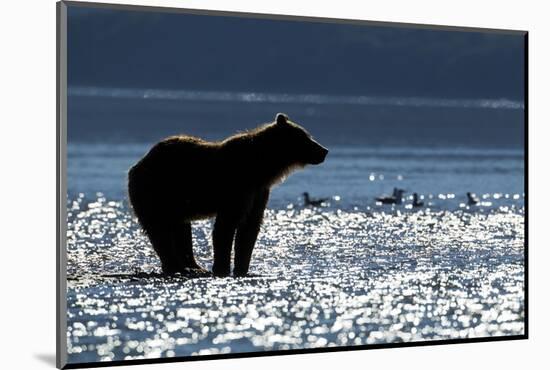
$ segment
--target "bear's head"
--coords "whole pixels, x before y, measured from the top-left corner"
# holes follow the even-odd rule
[[[327,149],[315,141],[307,131],[299,125],[289,120],[288,116],[283,113],[277,113],[275,121],[275,126],[279,132],[281,138],[284,143],[284,152],[288,155],[292,162],[303,165],[311,164],[315,165],[323,163],[328,153]]]

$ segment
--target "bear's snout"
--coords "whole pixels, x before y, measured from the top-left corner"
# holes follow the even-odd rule
[[[324,147],[321,145],[317,143],[315,143],[315,148],[313,157],[310,163],[314,165],[320,164],[323,163],[329,151]]]

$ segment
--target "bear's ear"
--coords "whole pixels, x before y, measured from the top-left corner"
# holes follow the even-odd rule
[[[276,123],[279,124],[286,124],[288,119],[288,116],[286,114],[282,113],[277,113],[276,118]]]

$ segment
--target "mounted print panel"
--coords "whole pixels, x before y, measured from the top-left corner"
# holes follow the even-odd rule
[[[63,2],[58,4],[59,219],[58,232],[58,366],[65,368],[360,349],[527,338],[526,295],[526,147],[527,143],[526,32],[128,6]]]

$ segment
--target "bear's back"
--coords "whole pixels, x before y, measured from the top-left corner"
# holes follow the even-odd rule
[[[174,165],[181,170],[183,166],[188,168],[209,165],[215,155],[218,145],[192,136],[174,136],[163,140],[153,146],[137,165],[148,172],[163,172],[168,170],[175,169]]]
[[[135,210],[139,214],[139,208],[146,208],[143,212],[155,214],[162,213],[171,214],[178,210],[194,212],[198,214],[209,214],[216,210],[211,199],[216,193],[216,188],[220,183],[218,176],[220,171],[217,157],[218,145],[195,137],[185,136],[175,136],[163,140],[153,146],[145,156],[129,170],[129,194]],[[201,204],[195,205],[195,200]],[[195,210],[201,208],[201,212]]]

